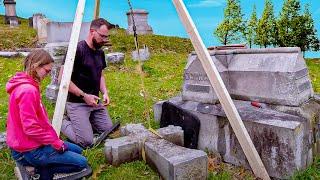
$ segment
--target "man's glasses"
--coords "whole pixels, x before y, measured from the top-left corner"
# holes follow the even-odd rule
[[[95,30],[99,36],[103,39],[107,39],[111,36],[108,35],[105,35],[100,33],[96,30]]]

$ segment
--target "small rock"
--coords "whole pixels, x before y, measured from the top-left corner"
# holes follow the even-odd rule
[[[108,63],[115,64],[122,64],[124,61],[124,57],[125,57],[124,53],[118,52],[113,52],[115,53],[110,53],[106,54],[106,59]]]
[[[150,58],[150,54],[149,50],[147,46],[145,46],[144,49],[139,49],[139,54],[137,50],[132,52],[132,59],[135,61],[146,61]]]
[[[6,147],[6,132],[2,132],[1,134],[0,132],[0,150],[5,147]]]

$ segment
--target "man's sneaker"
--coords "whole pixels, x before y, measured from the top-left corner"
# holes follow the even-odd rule
[[[53,178],[53,180],[73,180],[80,179],[86,177],[90,177],[92,174],[92,170],[90,166],[88,166],[82,170],[78,172],[68,173],[63,173],[55,174]]]
[[[106,139],[109,134],[113,132],[120,127],[120,122],[118,122],[114,124],[111,129],[108,130],[99,135],[98,137],[94,139],[94,143],[89,147],[95,147],[99,145],[100,145],[101,142],[105,139]]]

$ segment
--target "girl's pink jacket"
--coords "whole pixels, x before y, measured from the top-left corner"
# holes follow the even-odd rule
[[[32,150],[37,148],[43,145],[50,145],[56,149],[60,149],[63,144],[63,141],[59,139],[55,131],[49,122],[48,116],[46,111],[44,107],[41,102],[40,92],[39,85],[32,77],[23,72],[20,72],[10,79],[6,85],[6,90],[9,95],[9,102],[7,122],[7,145],[16,151],[20,152],[24,152]]]

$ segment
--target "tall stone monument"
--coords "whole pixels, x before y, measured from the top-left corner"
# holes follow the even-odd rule
[[[4,0],[3,3],[5,7],[5,24],[9,24],[15,26],[17,26],[19,23],[18,16],[17,18],[16,11],[16,4],[15,0]]]
[[[152,28],[148,23],[148,14],[149,14],[146,10],[140,9],[136,9],[134,10],[133,11],[134,21],[136,26],[136,30],[137,34],[142,34],[140,35],[147,34],[153,34],[153,32]],[[131,11],[130,11],[126,13],[128,20],[128,27],[126,31],[129,34],[133,34],[133,24],[132,15]]]

